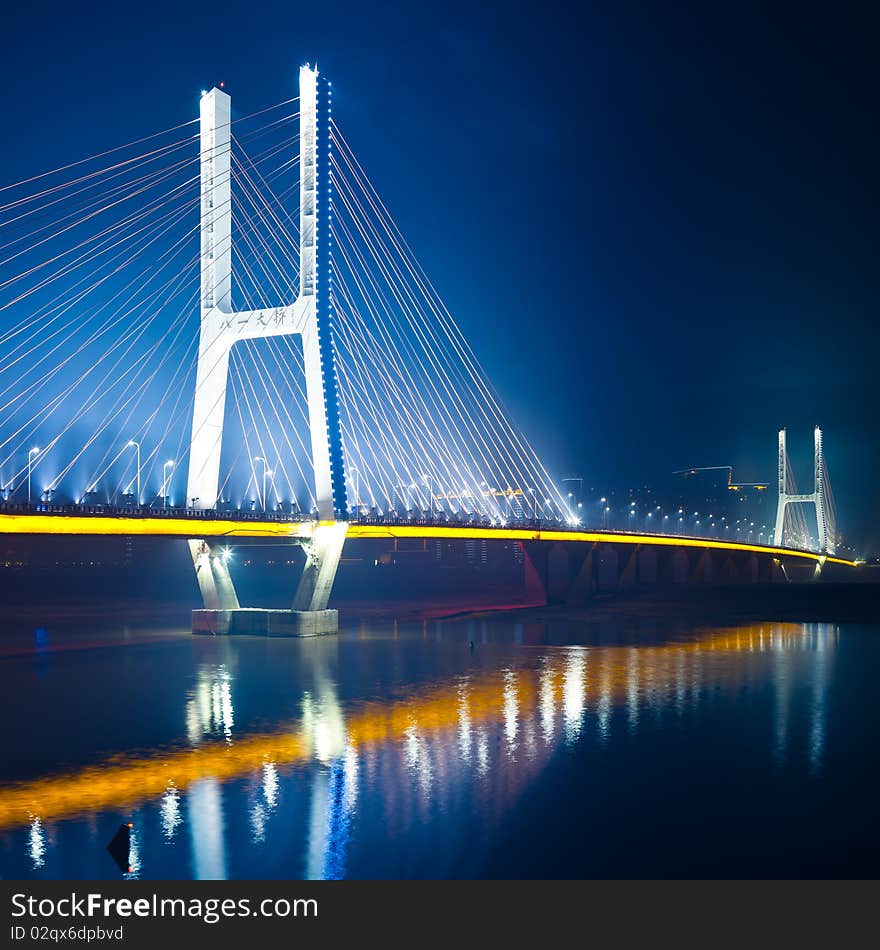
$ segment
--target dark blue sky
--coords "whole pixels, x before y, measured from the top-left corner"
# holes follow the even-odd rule
[[[69,4],[19,8],[5,15],[0,97],[7,132],[0,156],[0,178],[8,182],[195,117],[199,90],[224,80],[237,110],[250,112],[294,94],[298,65],[312,59],[333,78],[338,122],[513,413],[554,472],[577,469],[598,485],[634,484],[686,465],[734,464],[741,480],[774,478],[776,428],[788,425],[790,450],[807,483],[812,425],[822,423],[843,526],[879,547],[880,504],[871,496],[880,466],[876,237],[878,190],[877,62],[869,46],[874,26],[856,6],[628,4],[465,4],[318,4],[285,3],[89,5],[87,14]]]

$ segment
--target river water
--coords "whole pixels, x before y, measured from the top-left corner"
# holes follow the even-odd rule
[[[880,837],[875,808],[878,790],[880,626],[773,623],[698,626],[625,617],[520,623],[506,619],[395,623],[349,622],[338,636],[310,639],[200,638],[179,627],[68,620],[56,625],[7,624],[0,638],[0,876],[7,878],[436,878],[877,876]],[[106,846],[120,827],[131,823],[127,858],[114,860]]]

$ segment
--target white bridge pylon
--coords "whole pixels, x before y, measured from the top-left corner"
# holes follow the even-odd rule
[[[318,521],[333,522],[337,507],[334,497],[325,373],[335,379],[332,367],[323,367],[317,303],[318,177],[318,71],[308,65],[300,68],[300,289],[295,303],[265,309],[236,311],[232,298],[232,229],[230,161],[231,139],[230,96],[216,87],[202,96],[200,103],[201,240],[201,282],[200,333],[186,501],[193,508],[212,509],[218,506],[221,455],[230,353],[236,341],[299,334],[302,339],[306,392]],[[299,610],[325,610],[344,539],[345,523],[317,526],[307,548],[306,569],[293,605]],[[239,604],[224,560],[201,538],[189,542],[205,606],[212,609],[235,609]],[[321,169],[326,181],[330,169]]]
[[[211,509],[217,506],[224,416],[230,352],[236,341],[285,335],[300,335],[302,339],[318,517],[323,520],[333,520],[334,514],[327,421],[316,311],[316,202],[317,170],[316,127],[317,71],[306,66],[300,69],[300,292],[295,303],[262,310],[236,311],[232,304],[232,262],[230,156],[231,138],[230,96],[216,87],[201,97],[201,325],[188,478],[187,499],[193,508]]]
[[[828,554],[835,554],[834,538],[829,539],[828,524],[828,503],[821,427],[816,426],[814,430],[814,480],[813,491],[809,493],[788,493],[787,476],[788,462],[786,440],[786,429],[779,430],[778,453],[778,500],[774,542],[779,547],[784,546],[785,521],[786,508],[793,504],[808,504],[814,507],[816,515],[818,544],[820,552]]]

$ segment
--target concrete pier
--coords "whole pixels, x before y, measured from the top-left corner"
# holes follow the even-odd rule
[[[198,609],[192,611],[192,631],[194,635],[219,636],[242,635],[284,637],[307,637],[338,633],[338,612],[332,609],[300,611],[295,610],[252,608],[230,609]]]

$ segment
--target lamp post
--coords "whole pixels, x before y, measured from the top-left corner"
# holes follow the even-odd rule
[[[268,486],[266,490],[266,498],[268,501],[268,489],[271,488],[275,501],[275,505],[272,510],[278,511],[281,503],[274,477],[275,473],[275,468],[268,470]]]
[[[429,510],[431,519],[433,520],[434,508],[434,502],[433,493],[431,489],[431,475],[422,475],[423,480],[428,490],[429,498]]]
[[[265,514],[267,508],[267,497],[266,493],[267,489],[267,460],[263,457],[255,457],[253,462],[262,462],[263,467],[262,482],[262,509]]]
[[[136,451],[136,501],[138,506],[140,505],[141,487],[141,450],[140,443],[134,440],[130,440],[128,443],[128,447],[135,447]]]
[[[359,515],[360,513],[359,486],[359,469],[355,466],[350,466],[350,471],[353,477],[352,480],[353,481],[354,495],[355,513]]]
[[[28,489],[27,493],[28,497],[28,504],[31,505],[31,484],[32,464],[34,456],[38,454],[40,450],[39,447],[34,447],[29,450],[28,454],[27,477],[27,481]]]
[[[164,463],[163,468],[163,508],[168,508],[168,493],[169,469],[173,469],[175,464],[173,460],[169,460]]]

